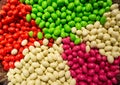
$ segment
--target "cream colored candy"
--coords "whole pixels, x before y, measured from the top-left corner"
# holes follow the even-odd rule
[[[96,28],[99,28],[100,26],[100,22],[98,21],[97,20],[94,24],[95,29]]]
[[[55,81],[56,80],[55,76],[51,73],[47,73],[47,75],[51,81]]]
[[[71,75],[70,76],[70,71],[66,71],[65,76],[68,80],[69,79]]]
[[[89,30],[90,30],[94,28],[94,25],[92,24],[90,24],[85,27]]]
[[[63,63],[60,63],[58,66],[60,70],[64,70],[65,66]]]
[[[18,68],[22,68],[22,64],[19,62],[15,62],[15,67]]]
[[[29,46],[29,49],[30,51],[36,47],[33,46]]]
[[[22,41],[21,44],[22,46],[26,46],[28,42],[28,40],[26,39]]]
[[[49,77],[45,75],[44,75],[41,77],[42,81],[47,82],[49,79]]]
[[[24,76],[27,77],[29,76],[29,71],[28,70],[24,70],[23,73]]]
[[[40,47],[40,43],[37,41],[35,41],[34,44],[34,46],[39,47]]]
[[[23,55],[26,55],[29,51],[26,47],[22,52]]]
[[[35,81],[35,85],[40,85],[41,81],[40,83],[40,79],[36,79]]]
[[[30,79],[35,80],[37,77],[37,73],[33,73],[30,75]]]
[[[24,58],[25,63],[26,62],[30,60],[30,55],[28,54],[26,54]]]
[[[33,62],[32,65],[35,69],[36,68],[40,67],[40,64],[37,62]]]
[[[111,56],[107,56],[107,59],[109,63],[113,63],[114,62],[114,58]]]
[[[86,52],[89,52],[90,51],[90,47],[88,46],[86,46]]]
[[[55,43],[59,45],[62,41],[62,38],[60,37],[56,39],[58,40],[55,41]]]
[[[119,9],[116,9],[112,10],[111,15],[113,16],[117,16],[115,15],[119,14]]]
[[[110,8],[111,10],[118,9],[119,5],[117,4],[113,4]]]
[[[31,74],[32,73],[34,72],[34,69],[31,65],[28,70]]]
[[[82,33],[82,31],[81,30],[77,30],[76,33],[77,35],[81,35]]]
[[[12,55],[16,55],[18,52],[18,50],[17,49],[13,49],[11,52]]]
[[[70,83],[70,85],[75,85],[76,83],[75,79],[72,79]]]
[[[59,85],[58,82],[54,82],[50,85]]]
[[[60,78],[60,80],[63,84],[65,81],[65,77],[61,77],[63,78]]]
[[[49,63],[46,61],[42,61],[42,65],[45,67],[49,67]]]
[[[22,81],[21,85],[27,85],[27,82],[26,81]]]
[[[43,45],[48,45],[48,42],[50,42],[46,39],[43,40]]]
[[[99,51],[101,55],[105,55],[105,50],[103,49],[99,49]]]
[[[76,29],[77,31],[76,27],[72,27],[72,30],[71,28],[72,33],[76,33]]]
[[[105,44],[104,43],[100,43],[96,46],[101,49],[105,47]]]
[[[37,60],[42,60],[44,56],[43,55],[42,53],[37,53],[37,57],[36,55]]]
[[[62,77],[66,74],[65,73],[64,71],[60,71],[58,75],[60,76],[58,77]]]
[[[54,69],[50,67],[49,68],[48,66],[47,71],[52,73],[53,71],[54,73]]]
[[[42,75],[43,74],[43,70],[40,68],[36,68],[35,71],[38,75]]]
[[[30,51],[29,55],[32,61],[37,61],[37,59],[35,55],[31,52]]]
[[[86,44],[88,45],[92,48],[95,47],[97,47],[97,45],[96,41],[92,41],[90,44]],[[89,53],[89,48],[87,48],[88,50]]]

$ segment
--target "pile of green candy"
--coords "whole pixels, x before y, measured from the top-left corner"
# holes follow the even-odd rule
[[[112,0],[19,0],[22,2],[28,4],[32,6],[32,13],[26,15],[26,19],[29,23],[31,19],[34,19],[36,23],[43,31],[45,35],[45,37],[49,39],[49,38],[58,39],[56,38],[61,37],[63,38],[69,36],[71,37],[72,41],[73,41],[75,42],[76,38],[80,43],[80,39],[79,38],[78,40],[75,35],[71,33],[71,28],[74,27],[75,27],[80,30],[82,26],[83,27],[84,27],[89,24],[93,24],[96,21],[100,21],[102,25],[103,24],[105,23],[106,19],[103,15],[105,12],[110,10],[110,6],[112,5]]]

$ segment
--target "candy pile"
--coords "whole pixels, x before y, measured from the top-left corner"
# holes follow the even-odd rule
[[[71,27],[77,26],[76,27],[77,29],[81,29],[81,27],[85,27],[87,25],[96,21],[97,20],[101,20],[101,18],[106,11],[109,11],[111,4],[112,6],[112,2],[111,0],[103,1],[89,0],[87,3],[87,0],[54,0],[56,1],[48,0],[23,0],[26,4],[30,4],[32,7],[32,12],[31,14],[27,14],[26,19],[28,22],[32,19],[35,19],[36,24],[39,25],[40,28],[43,28],[43,32],[45,33],[45,37],[49,39],[50,38],[52,37],[54,39],[58,38],[59,36],[64,37],[68,36],[69,35],[71,31]],[[103,21],[102,23],[104,23]]]
[[[115,4],[111,6],[111,12],[108,12],[103,15],[107,17],[107,20],[104,26],[101,25],[99,21],[95,22],[94,25],[92,24],[87,25],[86,28],[82,28],[81,30],[76,30],[75,26],[73,29],[72,27],[72,32],[77,34],[79,38],[80,37],[81,38],[82,36],[83,41],[85,41],[87,45],[86,49],[88,53],[90,51],[90,47],[92,48],[96,47],[100,49],[99,50],[100,54],[107,56],[107,59],[109,63],[113,63],[114,62],[114,58],[118,58],[116,57],[120,56],[120,35],[119,37],[120,33],[120,10],[118,8],[118,4]]]
[[[72,42],[71,42],[69,37],[62,39],[64,52],[62,54],[63,59],[68,61],[68,65],[70,66],[70,70],[72,77],[76,79],[76,85],[103,85],[101,84],[106,85],[116,85],[117,83],[117,81],[115,77],[120,71],[119,66],[120,62],[120,58],[116,59],[115,60],[113,64],[109,64],[107,61],[106,57],[99,54],[99,51],[96,49],[90,49],[90,51],[88,52],[86,52],[86,45],[83,43],[79,44],[81,45],[76,45]]]
[[[25,58],[20,61],[15,63],[16,68],[14,69],[10,69],[10,70],[7,75],[8,75],[8,80],[10,81],[8,85],[40,85],[75,85],[76,81],[70,76],[69,68],[66,63],[66,61],[63,61],[62,56],[61,58],[61,54],[63,51],[62,44],[60,44],[62,40],[61,38],[57,38],[59,39],[55,42],[58,44],[55,44],[54,42],[53,47],[49,48],[46,45],[48,44],[47,41],[44,41],[42,46],[40,46],[39,42],[35,41],[34,44],[34,46],[30,46],[28,50],[27,48],[23,50],[23,55],[25,55]]]
[[[4,70],[6,70],[6,71],[10,68],[14,68],[14,62],[17,61],[21,60],[23,57],[22,53],[21,53],[23,49],[31,45],[33,45],[33,43],[36,39],[37,40],[42,44],[43,35],[39,27],[36,25],[34,20],[32,20],[28,23],[27,21],[26,23],[26,17],[25,19],[26,14],[30,13],[31,7],[32,6],[26,5],[25,5],[21,3],[18,1],[14,1],[8,0],[9,3],[5,4],[7,5],[2,6],[2,10],[0,10],[1,19],[0,20],[0,60],[2,60],[2,65],[4,66]],[[50,39],[50,44],[49,42],[48,46],[52,46],[53,39]],[[26,45],[22,45],[21,43],[23,40],[27,41]]]
[[[120,71],[120,29],[120,11],[118,8],[118,4],[112,4],[112,0],[7,0],[6,4],[2,6],[2,10],[0,10],[0,62],[3,66],[3,69],[9,72],[7,74],[9,83],[7,85],[115,85],[118,83],[119,79],[118,79]]]

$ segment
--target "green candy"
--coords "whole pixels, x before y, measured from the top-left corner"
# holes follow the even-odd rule
[[[84,0],[80,0],[81,3],[86,3],[88,1]]]
[[[79,44],[81,41],[81,39],[77,38],[77,40],[76,38],[74,42],[76,45]]]
[[[54,12],[54,8],[52,6],[48,6],[47,9],[47,11],[51,13]]]
[[[73,14],[72,13],[70,10],[66,9],[66,13],[69,15]]]
[[[110,11],[110,7],[108,5],[105,9],[106,13],[108,11]]]
[[[38,12],[37,8],[32,8],[32,13],[33,13],[37,14]]]
[[[55,9],[57,9],[57,4],[54,2],[52,2],[52,7]]]
[[[74,0],[74,4],[77,6],[80,5],[80,1],[78,0]]]
[[[103,4],[103,7],[107,7],[107,3],[105,1]]]
[[[42,8],[45,8],[43,9],[47,8],[47,1],[43,1],[42,4]]]
[[[53,22],[54,22],[52,18],[50,17],[48,20],[48,22],[52,23]]]
[[[43,6],[38,6],[37,8],[39,12],[43,12],[44,11],[42,7]]]
[[[71,27],[74,27],[75,25],[75,21],[71,21],[69,23],[68,21],[68,25]]]
[[[90,19],[86,16],[83,16],[82,19],[84,21],[88,21]]]
[[[76,23],[75,26],[78,30],[81,30],[81,24],[80,23]]]
[[[74,41],[76,40],[76,36],[74,34],[70,33],[70,38],[73,42]]]
[[[76,15],[75,16],[75,12],[73,12],[71,16],[72,19],[74,19]]]
[[[93,3],[93,7],[96,9],[98,9],[98,5],[99,7],[98,3]]]
[[[53,33],[52,36],[52,38],[56,40],[57,39],[57,35],[56,37]]]
[[[75,17],[74,21],[76,22],[80,22],[81,20],[81,18],[77,17]]]
[[[39,25],[40,28],[43,28],[45,25],[45,21],[41,21]]]
[[[81,21],[81,23],[82,27],[88,26],[86,25],[89,24],[85,21]]]
[[[98,5],[102,7],[104,3],[103,1],[98,1]]]
[[[67,36],[66,35],[65,32],[61,32],[61,35],[59,35],[63,38]]]
[[[43,34],[40,32],[37,33],[37,38],[40,39],[44,38],[43,37]]]
[[[24,3],[26,1],[24,0],[20,0],[21,3]]]
[[[60,29],[55,29],[54,31],[54,35],[57,36],[59,36],[61,32]]]
[[[49,33],[49,29],[45,28],[43,28],[43,32],[46,34],[47,33]]]
[[[46,22],[45,25],[47,28],[51,25],[50,24],[49,22]]]
[[[96,15],[95,14],[91,14],[90,16],[89,14],[89,19],[93,21],[96,20]]]
[[[86,11],[86,7],[82,7],[82,12]]]
[[[72,2],[68,4],[68,8],[69,10],[73,10],[74,8],[74,3]]]
[[[66,12],[64,12],[61,14],[61,18],[65,19],[66,17]]]
[[[29,0],[25,0],[26,5],[27,4],[30,4],[30,1]]]
[[[37,4],[33,4],[33,6],[31,7],[36,8],[40,6]]]
[[[96,20],[99,21],[101,17],[99,15],[98,17],[97,15]]]
[[[66,7],[65,6],[61,8],[61,12],[65,12],[66,11]]]
[[[45,38],[50,39],[52,36],[49,34],[45,34]]]
[[[76,12],[81,12],[82,10],[82,6],[77,6],[76,8]]]
[[[50,18],[50,13],[49,12],[45,12],[44,16],[45,14],[45,18]]]
[[[50,35],[51,34],[53,33],[55,29],[54,28],[50,28],[49,31]]]
[[[29,23],[31,20],[31,15],[29,14],[26,15],[26,19]]]
[[[59,6],[63,6],[65,3],[65,1],[63,0],[57,0],[58,7]]]
[[[56,13],[52,13],[51,16],[53,20],[56,20],[57,18],[57,14]]]
[[[34,3],[34,1],[32,0],[30,0],[30,4],[33,5]]]
[[[52,28],[56,27],[55,26],[55,23],[51,23],[49,27]]]
[[[102,16],[100,20],[100,22],[103,26],[104,25],[106,21],[106,17],[104,16]]]
[[[66,33],[67,31],[67,33],[71,32],[71,29],[69,25],[65,24],[64,27]]]
[[[91,21],[88,21],[88,24],[93,24],[95,22]]]
[[[77,13],[77,17],[82,17],[83,15],[83,13],[79,13],[78,15]]]
[[[66,24],[66,19],[61,19],[61,23],[64,24]]]
[[[109,6],[113,5],[112,4],[112,0],[107,0],[108,7]]]
[[[60,18],[57,18],[57,19],[55,23],[56,25],[60,25],[61,21]]]
[[[31,37],[33,37],[33,31],[29,31],[28,35]]]
[[[42,13],[40,12],[38,12],[37,15],[38,17],[42,17]]]
[[[85,8],[87,12],[94,10],[93,9],[92,5],[89,3],[85,5],[87,6]]]
[[[71,21],[71,16],[69,14],[66,18],[67,21]]]
[[[97,9],[92,11],[94,12],[93,13],[96,15],[99,13]]]
[[[105,13],[105,9],[100,9],[99,11],[99,15],[103,15]]]
[[[61,16],[61,12],[58,10],[57,9],[56,13],[59,18]]]
[[[38,17],[35,19],[35,22],[38,26],[39,24],[41,20],[42,19]]]
[[[36,19],[36,14],[32,13],[31,12],[31,17],[32,19]]]

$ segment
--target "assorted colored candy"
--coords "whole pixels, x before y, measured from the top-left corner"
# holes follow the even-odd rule
[[[2,6],[2,10],[0,10],[0,63],[2,63],[4,70],[9,72],[7,74],[9,83],[7,85],[116,85],[119,81],[118,77],[120,73],[120,30],[120,12],[118,4],[112,4],[112,0],[7,0],[6,4]]]

